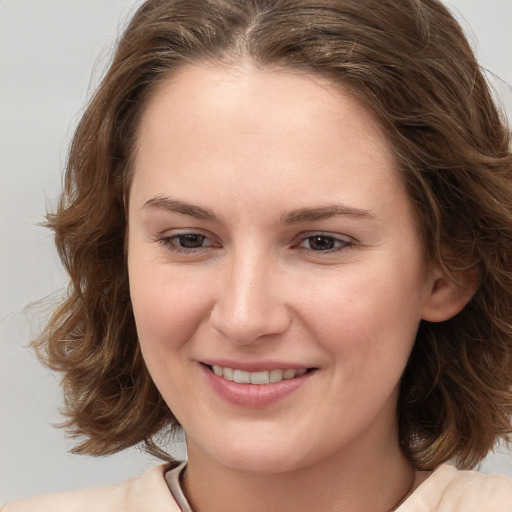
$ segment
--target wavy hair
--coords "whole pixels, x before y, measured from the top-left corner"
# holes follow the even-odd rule
[[[501,438],[508,439],[512,429],[512,166],[510,134],[491,96],[488,85],[460,26],[438,0],[148,0],[140,7],[119,39],[111,65],[82,117],[71,144],[63,193],[56,212],[47,216],[60,257],[70,277],[69,292],[34,345],[45,364],[63,373],[67,430],[78,439],[74,452],[105,455],[142,442],[149,452],[165,458],[161,438],[181,427],[153,384],[141,355],[130,301],[125,253],[126,212],[124,199],[129,187],[138,123],[147,102],[158,86],[185,64],[207,62],[233,64],[248,61],[263,69],[290,69],[327,78],[350,91],[376,114],[393,146],[413,207],[428,261],[440,263],[454,280],[462,272],[479,272],[479,288],[462,312],[441,324],[422,322],[402,381],[398,407],[400,438],[405,453],[416,467],[428,470],[451,458],[462,468],[474,467]]]

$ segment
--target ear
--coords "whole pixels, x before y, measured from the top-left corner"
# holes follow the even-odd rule
[[[432,274],[430,294],[425,301],[422,310],[422,319],[432,322],[441,322],[451,318],[460,312],[473,296],[479,285],[479,273],[476,267],[471,268],[454,272],[450,275],[439,265],[432,269]]]

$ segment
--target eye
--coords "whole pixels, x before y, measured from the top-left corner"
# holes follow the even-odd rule
[[[316,252],[329,252],[343,249],[343,248],[352,246],[353,244],[352,240],[347,237],[336,236],[330,234],[316,233],[306,237],[300,242],[298,246]]]
[[[203,247],[207,239],[205,235],[198,234],[192,233],[194,234],[187,234],[177,235],[170,238],[174,243],[182,248],[190,249],[194,249],[198,248]]]
[[[172,235],[164,236],[158,239],[157,241],[167,248],[177,252],[192,252],[200,249],[212,247],[215,245],[210,238],[204,234],[193,232],[185,232]]]

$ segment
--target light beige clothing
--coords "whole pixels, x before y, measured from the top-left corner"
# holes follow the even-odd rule
[[[147,471],[139,477],[130,479],[117,484],[75,491],[50,494],[16,501],[1,508],[0,512],[181,512],[170,491],[164,476],[165,472],[169,469],[167,465],[161,465]]]
[[[512,479],[505,476],[496,474],[486,475],[473,471],[460,471],[450,465],[441,465],[410,495],[402,505],[397,508],[395,512],[512,512]]]
[[[77,491],[54,494],[26,499],[11,503],[0,509],[3,512],[180,512],[180,508],[169,489],[173,489],[178,500],[186,500],[179,489],[179,472],[183,466],[170,470],[168,465],[154,467],[141,476],[114,485]],[[397,508],[395,512],[512,512],[512,479],[499,475],[485,475],[471,471],[459,471],[449,465],[442,465],[436,470]]]

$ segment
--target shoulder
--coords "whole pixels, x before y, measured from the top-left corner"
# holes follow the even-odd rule
[[[476,471],[463,471],[447,465],[442,465],[431,474],[397,510],[397,512],[414,512],[418,511],[441,512],[448,511],[459,512],[512,512],[512,480],[504,475],[494,474],[485,475]]]
[[[168,488],[165,479],[165,472],[169,469],[169,465],[161,465],[146,471],[143,475],[112,485],[75,491],[51,494],[15,501],[0,508],[0,512],[88,512],[92,509],[96,512],[143,512],[149,510],[153,512],[179,512],[179,509]]]

